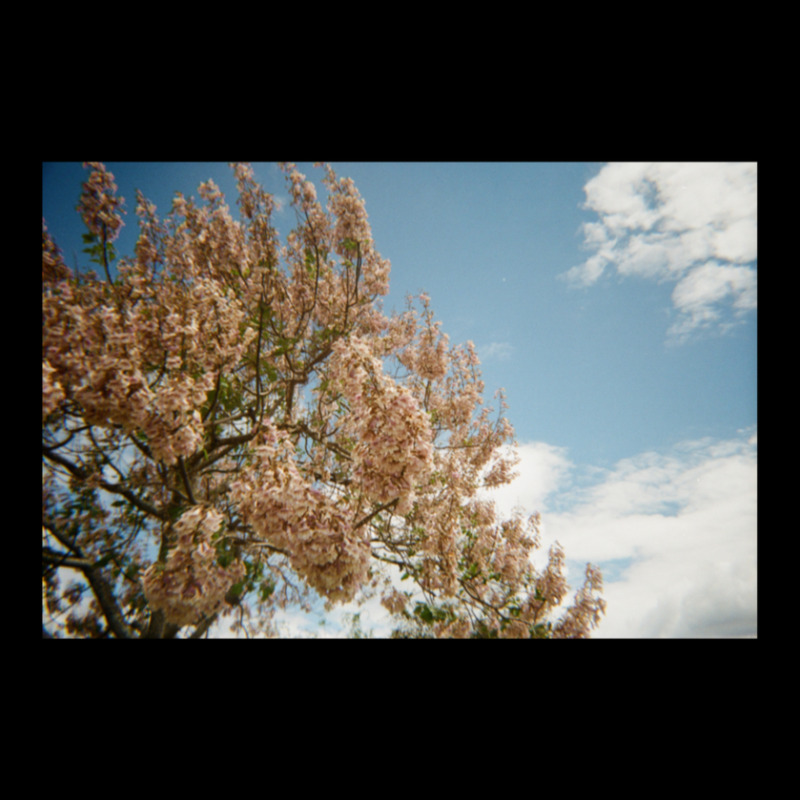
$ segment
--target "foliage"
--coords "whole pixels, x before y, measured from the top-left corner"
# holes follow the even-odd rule
[[[319,595],[329,606],[377,595],[397,622],[395,636],[470,637],[586,637],[604,612],[599,571],[588,565],[585,585],[565,609],[564,552],[554,545],[544,570],[535,569],[531,558],[539,543],[537,514],[500,519],[484,491],[513,478],[513,432],[501,393],[499,413],[483,405],[479,361],[473,345],[451,346],[424,295],[409,300],[405,312],[384,316],[379,298],[387,293],[390,264],[375,250],[364,204],[352,181],[324,168],[327,203],[319,202],[315,187],[291,164],[283,165],[297,224],[282,243],[274,224],[275,200],[256,183],[248,165],[232,165],[238,183],[240,220],[235,221],[213,181],[199,185],[200,202],[177,193],[165,218],[138,192],[139,235],[133,256],[118,259],[112,247],[121,227],[123,202],[107,169],[93,162],[78,208],[87,226],[86,252],[105,274],[71,272],[43,224],[43,628],[51,634],[100,637],[198,637],[223,618],[231,631],[274,633],[273,611],[296,603],[307,610]],[[357,614],[352,628],[363,636]]]

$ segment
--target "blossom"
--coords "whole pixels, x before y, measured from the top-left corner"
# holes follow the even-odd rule
[[[118,237],[120,229],[124,224],[120,215],[124,199],[115,197],[117,189],[113,174],[107,171],[104,165],[94,162],[87,162],[83,166],[92,168],[89,178],[83,185],[83,190],[78,208],[85,223],[90,232],[97,235],[105,235],[107,241],[111,242]]]
[[[415,486],[426,479],[433,466],[433,438],[429,419],[409,390],[396,384],[384,374],[379,360],[371,354],[368,344],[358,337],[352,336],[335,344],[330,366],[336,383],[350,403],[351,413],[348,423],[356,441],[352,453],[353,475],[360,483],[366,495],[375,502],[384,503],[396,498],[400,499],[400,511],[407,510],[413,500]]]
[[[43,235],[42,264],[42,273],[43,281],[52,283],[69,277],[70,273],[69,269],[64,263],[61,252],[55,244],[47,230],[46,224],[43,219],[42,231]]]
[[[42,411],[43,420],[56,409],[65,396],[63,389],[57,380],[53,378],[55,370],[47,360],[43,360],[42,367],[42,386],[43,390]]]
[[[195,506],[183,514],[174,527],[175,544],[169,551],[166,561],[153,563],[143,575],[143,589],[150,605],[155,610],[162,609],[168,622],[181,626],[198,622],[203,616],[211,616],[219,611],[230,588],[245,576],[245,565],[238,559],[226,568],[218,564],[212,537],[219,529],[223,520],[222,515],[212,508]]]
[[[299,471],[292,456],[292,448],[287,436],[267,421],[260,444],[253,449],[254,468],[250,476],[243,476],[232,484],[231,493],[245,519],[264,540],[274,547],[286,552],[293,567],[318,593],[332,601],[351,600],[366,579],[369,565],[370,549],[362,531],[354,527],[350,510],[311,486]]]
[[[404,593],[394,589],[387,595],[381,598],[381,604],[393,614],[398,614],[404,610],[408,602],[408,596]]]

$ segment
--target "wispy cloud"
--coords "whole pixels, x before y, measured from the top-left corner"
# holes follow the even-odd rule
[[[481,345],[476,348],[481,361],[485,362],[491,360],[499,360],[504,361],[510,359],[513,351],[513,346],[507,342],[492,342],[487,345]]]
[[[598,213],[599,220],[582,225],[584,246],[593,253],[584,261],[561,275],[573,287],[593,286],[610,267],[623,277],[632,276],[676,284],[672,300],[677,317],[668,332],[671,340],[682,341],[701,330],[724,330],[746,312],[756,307],[757,215],[757,164],[749,163],[610,163],[585,185],[585,208]]]
[[[570,560],[570,581],[577,587],[582,566],[588,561],[601,565],[606,576],[605,594],[609,610],[595,637],[674,637],[752,635],[756,634],[757,592],[756,520],[757,512],[757,443],[755,431],[743,431],[738,438],[726,441],[707,439],[682,443],[665,453],[649,452],[621,461],[610,470],[578,469],[563,450],[539,442],[523,445],[519,479],[496,493],[496,502],[506,514],[519,502],[543,512],[543,542],[561,541]]]
[[[669,329],[669,334],[679,341],[685,340],[696,330],[717,327],[724,332],[734,323],[726,320],[720,307],[722,303],[729,302],[736,316],[741,316],[744,312],[755,309],[757,305],[756,271],[748,267],[725,265],[710,261],[689,271],[677,284],[672,294],[673,303],[680,313],[678,318]]]

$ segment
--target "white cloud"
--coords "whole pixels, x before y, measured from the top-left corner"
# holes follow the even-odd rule
[[[729,441],[702,440],[682,443],[667,453],[648,452],[619,462],[612,470],[579,470],[568,461],[564,450],[540,443],[524,444],[519,479],[495,494],[503,513],[509,513],[517,498],[530,510],[543,511],[543,545],[558,539],[564,547],[570,564],[570,580],[576,589],[581,580],[581,569],[587,561],[598,564],[607,575],[604,593],[609,611],[594,636],[601,637],[670,637],[752,635],[756,633],[757,573],[756,534],[757,493],[756,476],[757,448],[755,431],[750,430]]]
[[[514,470],[520,474],[512,483],[487,491],[486,495],[491,498],[506,517],[510,516],[515,508],[520,507],[531,513],[535,511],[543,512],[548,509],[548,498],[565,483],[572,465],[567,457],[565,449],[541,442],[530,442],[518,445],[517,451],[520,461]]]
[[[586,209],[596,212],[600,220],[583,224],[584,246],[594,252],[586,260],[560,276],[574,286],[586,287],[596,283],[611,264],[622,277],[636,276],[652,280],[677,282],[673,303],[678,315],[669,335],[681,340],[698,330],[712,327],[724,330],[727,325],[726,305],[738,316],[756,307],[757,213],[757,165],[752,163],[624,163],[607,165],[585,185]]]
[[[722,314],[719,304],[728,299],[737,316],[756,308],[757,302],[756,272],[748,267],[724,265],[711,261],[692,270],[678,282],[672,294],[673,305],[681,313],[668,331],[676,340],[682,340],[698,329],[719,325],[723,331],[733,323],[722,320]]]

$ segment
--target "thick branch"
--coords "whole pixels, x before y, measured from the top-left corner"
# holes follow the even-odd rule
[[[179,457],[178,462],[179,468],[183,482],[187,492],[188,500],[192,505],[196,504],[192,489],[191,484],[184,462],[183,457]]]
[[[92,562],[87,559],[73,557],[66,553],[60,553],[49,548],[43,548],[43,561],[49,564],[53,564],[59,567],[62,566],[81,570],[87,567],[90,567]]]
[[[93,562],[87,558],[79,546],[70,542],[57,531],[54,527],[48,526],[48,531],[63,545],[71,550],[75,555],[65,559],[52,551],[44,551],[43,556],[48,563],[54,560],[60,561],[62,566],[66,566],[80,570],[84,575],[100,606],[109,628],[119,638],[134,638],[133,634],[119,608],[111,588],[99,570],[93,566]]]

